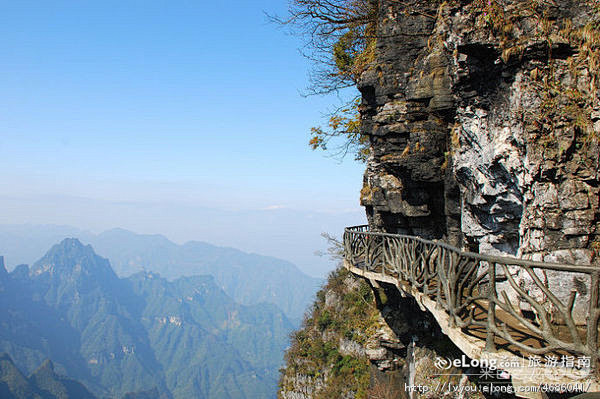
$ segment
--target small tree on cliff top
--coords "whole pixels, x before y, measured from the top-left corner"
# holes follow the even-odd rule
[[[314,68],[310,74],[310,83],[306,95],[324,95],[333,93],[343,89],[355,86],[360,75],[373,60],[375,48],[375,34],[378,6],[378,0],[290,0],[288,15],[286,19],[273,18],[276,22],[290,27],[293,33],[303,38],[304,44],[301,50],[302,54],[313,62]],[[360,100],[357,96],[330,114],[327,128],[312,127],[309,144],[311,148],[327,150],[331,139],[338,137],[344,142],[334,148],[334,155],[342,157],[349,153],[353,153],[356,159],[364,160],[368,154],[366,139],[360,132],[360,118],[358,110]]]

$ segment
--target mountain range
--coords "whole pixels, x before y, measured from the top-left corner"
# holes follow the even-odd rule
[[[67,237],[76,237],[85,243],[91,244],[98,253],[108,258],[116,274],[121,277],[127,277],[135,273],[143,271],[156,272],[170,281],[181,277],[205,274],[213,276],[217,285],[236,301],[245,305],[253,305],[265,302],[278,306],[295,325],[299,325],[306,310],[323,280],[309,276],[300,271],[294,264],[277,258],[247,253],[233,248],[221,247],[198,241],[191,241],[181,245],[176,244],[161,235],[148,235],[138,234],[122,229],[112,229],[99,234],[95,234],[69,226],[38,225],[0,225],[0,254],[4,254],[8,264],[16,266],[20,263],[32,263],[38,258],[52,245]]]
[[[97,397],[120,397],[203,398],[267,398],[275,396],[279,367],[293,325],[283,311],[271,303],[240,304],[223,290],[214,277],[205,275],[180,277],[168,280],[155,272],[143,271],[126,278],[119,278],[108,260],[96,254],[91,246],[71,237],[54,246],[32,266],[20,265],[9,273],[0,261],[0,352],[7,352],[15,367],[24,371],[17,380],[26,381],[37,395],[45,389],[35,384],[37,370],[43,369],[46,376],[52,373],[79,381]]]
[[[23,398],[34,399],[97,399],[94,395],[86,389],[84,385],[72,379],[59,375],[55,373],[53,363],[48,359],[27,378],[21,372],[7,353],[0,354],[0,398],[7,399],[19,399]]]

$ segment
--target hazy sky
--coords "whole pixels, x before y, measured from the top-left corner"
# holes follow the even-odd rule
[[[322,113],[335,104],[335,98],[303,98],[298,94],[307,84],[308,62],[298,52],[299,40],[267,21],[264,12],[284,14],[286,1],[67,1],[2,1],[0,11],[0,84],[4,91],[0,99],[0,163],[4,182],[0,202],[0,223],[63,223],[97,231],[118,226],[144,233],[162,233],[178,241],[194,239],[211,240],[188,227],[194,219],[184,210],[194,208],[240,212],[289,208],[307,215],[313,212],[360,214],[358,199],[364,166],[349,159],[341,163],[307,148],[309,127],[323,122]],[[289,225],[284,219],[270,218],[279,230]],[[124,212],[122,204],[130,204],[136,212]]]

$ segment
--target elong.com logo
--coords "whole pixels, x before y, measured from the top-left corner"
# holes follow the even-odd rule
[[[436,357],[434,364],[436,368],[444,370],[448,370],[452,367],[461,368],[467,368],[472,367],[479,368],[483,368],[496,371],[498,364],[496,359],[470,359],[463,355],[459,358],[453,359],[441,357]]]

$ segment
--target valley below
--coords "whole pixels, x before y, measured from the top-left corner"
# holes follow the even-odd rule
[[[303,274],[288,262],[203,243],[194,243],[178,246],[159,236],[144,236],[121,230],[113,230],[97,237],[95,243],[112,261],[97,255],[94,248],[74,238],[63,239],[32,265],[18,265],[8,272],[3,261],[0,267],[0,353],[4,353],[0,367],[3,373],[0,386],[7,394],[1,397],[48,397],[48,385],[63,393],[63,398],[80,398],[68,394],[64,381],[99,398],[143,397],[178,398],[275,398],[284,349],[289,345],[289,337],[321,281]],[[112,267],[113,262],[121,269],[133,272],[129,277],[120,278]],[[39,384],[39,374],[45,382]]]

